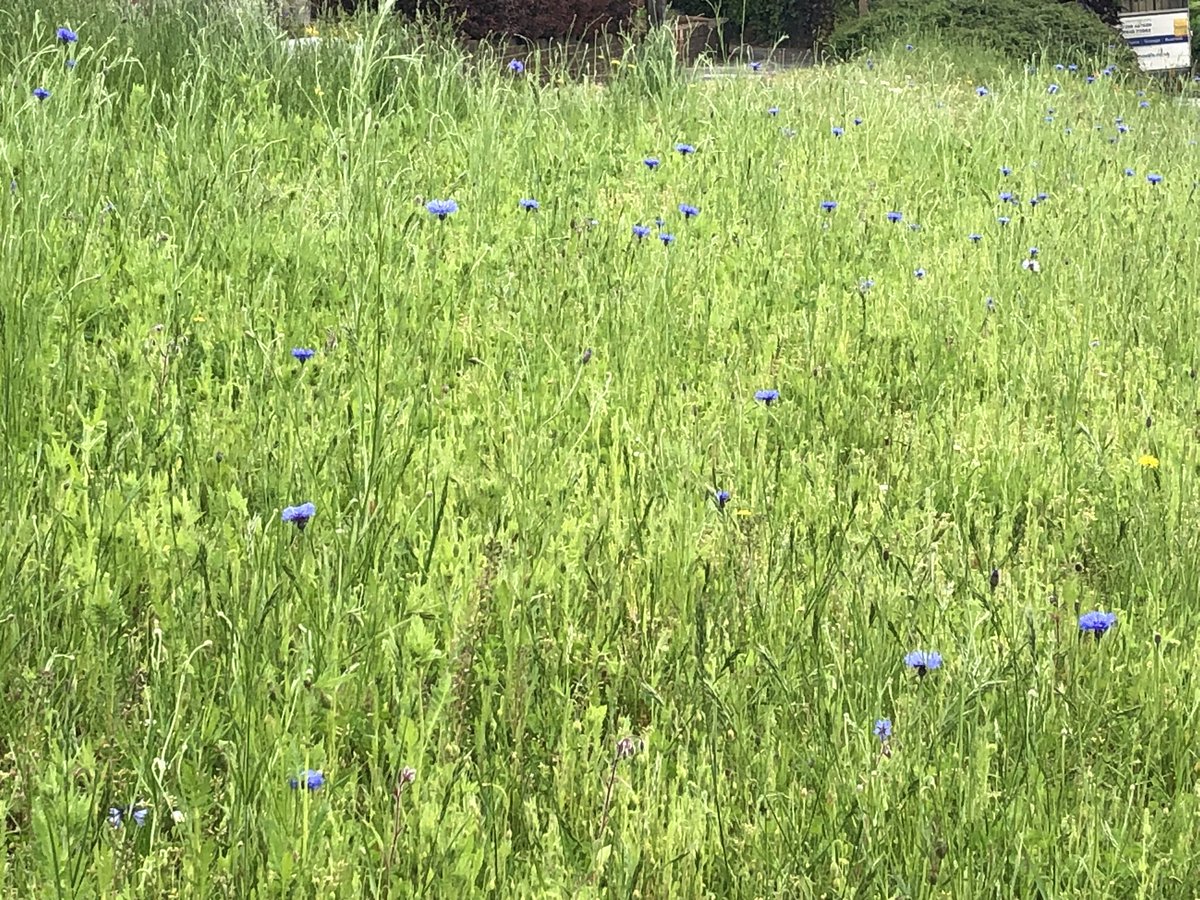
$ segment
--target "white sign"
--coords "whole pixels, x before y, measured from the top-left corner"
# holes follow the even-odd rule
[[[1121,15],[1120,19],[1122,35],[1137,57],[1142,71],[1156,71],[1191,68],[1189,13],[1187,9],[1172,11]]]

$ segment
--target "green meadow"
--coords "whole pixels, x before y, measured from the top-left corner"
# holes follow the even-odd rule
[[[319,45],[289,49],[272,26],[221,7],[200,17],[194,2],[10,2],[0,14],[0,694],[0,893],[11,898],[774,898],[1193,898],[1200,875],[1200,650],[1199,115],[1187,98],[1101,59],[1058,71],[1055,56],[1013,66],[920,40],[839,66],[704,79],[676,68],[661,36],[621,52],[605,85],[569,78],[553,53],[510,57],[456,46],[443,28],[369,16],[327,28]]]

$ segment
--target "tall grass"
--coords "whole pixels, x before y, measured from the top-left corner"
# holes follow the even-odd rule
[[[1121,77],[1002,69],[920,48],[848,67],[713,82],[685,81],[662,54],[636,57],[610,87],[563,83],[381,17],[352,21],[341,40],[290,54],[262,21],[172,5],[18,3],[3,12],[0,176],[14,185],[0,200],[0,494],[8,517],[0,558],[6,601],[0,629],[0,800],[7,825],[0,884],[9,896],[742,896],[1191,897],[1197,871],[1197,562],[1195,112]],[[1076,616],[1097,608],[1119,616],[1101,640],[1081,637]],[[912,649],[940,650],[946,664],[922,676],[903,665]],[[311,500],[318,511],[304,529],[280,520],[282,508]],[[320,790],[288,787],[307,768],[324,773]],[[460,211],[440,221],[423,204],[451,197]],[[79,44],[57,46],[54,27],[70,24]],[[631,227],[665,223],[640,242]]]

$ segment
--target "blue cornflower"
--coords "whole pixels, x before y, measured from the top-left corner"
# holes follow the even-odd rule
[[[1153,185],[1157,185],[1163,180],[1163,176],[1159,174],[1151,172],[1147,174],[1146,178],[1149,183]]]
[[[725,490],[719,490],[714,493],[714,500],[718,509],[722,509],[723,510],[731,498],[731,494]]]
[[[968,239],[976,244],[982,240],[982,235],[978,233],[972,233],[968,235]]]
[[[767,109],[767,113],[772,117],[777,116],[779,112],[779,108],[776,106],[772,106]]]
[[[879,738],[881,742],[887,742],[892,735],[892,724],[891,719],[877,719],[874,724],[873,731],[874,735]]]
[[[59,27],[56,32],[57,39],[62,43],[67,44],[75,43],[78,39],[77,35],[72,29],[65,27]]]
[[[676,143],[674,149],[682,155],[689,155],[695,153],[695,148],[693,145],[682,143]]]
[[[1009,224],[1011,220],[1008,216],[1001,216],[997,218],[997,222],[1002,226],[1005,226]]]
[[[1082,632],[1089,632],[1095,635],[1097,640],[1116,623],[1117,617],[1115,613],[1095,611],[1082,614],[1079,619],[1079,627]]]
[[[1128,133],[1129,129],[1128,125],[1122,122],[1118,122],[1116,127],[1119,134],[1123,134]]]
[[[874,280],[868,278],[860,281],[859,288],[860,293],[865,294],[873,288],[875,284]]]
[[[1053,123],[1054,119],[1052,115],[1048,115],[1044,117],[1044,121],[1047,123]]]
[[[831,130],[831,134],[835,137],[841,137],[844,133],[844,128],[838,126],[834,126]]]
[[[985,298],[985,306],[988,311],[991,312],[995,311],[996,307],[996,303],[993,297],[989,296]]]
[[[299,347],[291,349],[291,356],[302,364],[306,362],[315,355],[315,350],[308,348],[302,348]]]
[[[903,658],[906,666],[917,670],[918,674],[923,677],[927,672],[940,668],[942,664],[942,658],[939,652],[917,650],[909,653]]]
[[[1043,202],[1049,198],[1048,193],[1043,192],[1039,192],[1034,199],[1036,199],[1039,203]]]
[[[318,770],[307,769],[300,772],[298,776],[292,776],[289,780],[289,785],[294,791],[302,786],[307,790],[312,791],[318,790],[325,784],[325,779],[322,772]]]
[[[33,97],[40,101],[44,101],[50,98],[51,92],[43,87],[36,87],[32,92]]]
[[[655,222],[656,227],[661,229],[665,224],[665,220],[661,217],[656,217]]]
[[[911,44],[906,44],[906,48],[905,46],[906,51],[911,52],[915,50],[915,46],[910,43]]]
[[[1089,75],[1085,79],[1085,84],[1093,84],[1096,80],[1095,76]]]
[[[700,211],[697,207],[687,204],[681,203],[678,207],[679,211],[687,218],[695,217],[699,215]]]
[[[1005,191],[1006,192],[1000,192],[999,198],[1002,202],[1006,202],[1011,203],[1015,202],[1015,198],[1013,193]]]
[[[69,58],[64,61],[64,65],[66,69],[71,70],[75,68],[77,64],[77,59]]]
[[[873,70],[875,65],[874,60],[870,58],[868,58],[865,63],[866,67],[869,71]]]
[[[311,518],[315,515],[316,509],[315,505],[311,502],[307,502],[299,506],[291,507],[286,507],[281,514],[281,520],[285,523],[294,523],[298,529],[303,530],[306,526]]]
[[[1135,169],[1126,167],[1124,170],[1124,176],[1129,177],[1135,176]]]
[[[889,211],[886,216],[887,220],[892,223],[897,223],[902,221],[903,215],[901,211]]]
[[[1012,172],[1012,169],[1005,165],[1001,165],[1000,170],[1001,174],[1006,177],[1011,176]]]
[[[1065,67],[1064,65],[1060,63],[1061,64],[1056,64],[1054,67],[1056,71],[1064,71]]]
[[[632,232],[635,237],[640,240],[643,239],[649,235],[651,231],[650,227],[639,224],[634,224],[632,227]]]
[[[1038,256],[1039,252],[1039,248],[1035,246],[1029,248],[1028,254],[1030,258],[1034,258]]]
[[[982,97],[988,96],[989,92],[985,86],[979,86],[975,89],[977,96]]]
[[[832,200],[823,200],[820,205],[822,210],[826,212],[831,212],[837,209],[838,203]]]
[[[131,807],[109,807],[107,814],[107,820],[111,827],[115,829],[121,828],[127,814],[139,828],[144,827],[150,810],[148,807],[135,805]]]
[[[540,208],[540,204],[536,199],[530,198],[521,198],[519,201],[519,206],[524,210],[530,212],[536,211]]]
[[[658,236],[659,238],[665,246],[669,246],[675,239],[673,234],[669,233],[660,233]]]
[[[1069,64],[1067,68],[1071,72],[1075,72],[1079,69],[1077,64]]]
[[[749,67],[751,70],[756,72],[761,70],[762,64],[760,61],[752,61],[749,63]]]
[[[654,171],[660,164],[660,160],[655,157],[648,157],[643,160],[644,165],[649,169]]]
[[[927,272],[922,268],[916,268],[913,273],[914,277],[919,280],[924,278]]]
[[[1060,90],[1060,85],[1053,83],[1048,86],[1047,92],[1052,95],[1057,94]]]
[[[1150,108],[1150,102],[1146,100],[1139,101],[1139,108],[1146,109]]]
[[[508,69],[512,74],[519,75],[525,73],[525,65],[522,61],[514,59],[508,63]]]
[[[444,220],[450,215],[458,211],[458,204],[452,199],[441,200],[435,199],[426,203],[426,208],[429,213],[437,216],[440,220]]]
[[[779,399],[779,391],[774,389],[766,389],[756,391],[754,397],[755,400],[763,403],[768,406]]]

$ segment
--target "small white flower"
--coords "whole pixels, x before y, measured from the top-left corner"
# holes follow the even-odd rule
[[[1038,260],[1034,259],[1027,259],[1022,262],[1022,267],[1026,270],[1035,273],[1040,272],[1040,264]]]
[[[171,812],[172,821],[176,824],[181,824],[185,821],[186,815],[180,810],[176,809]]]

